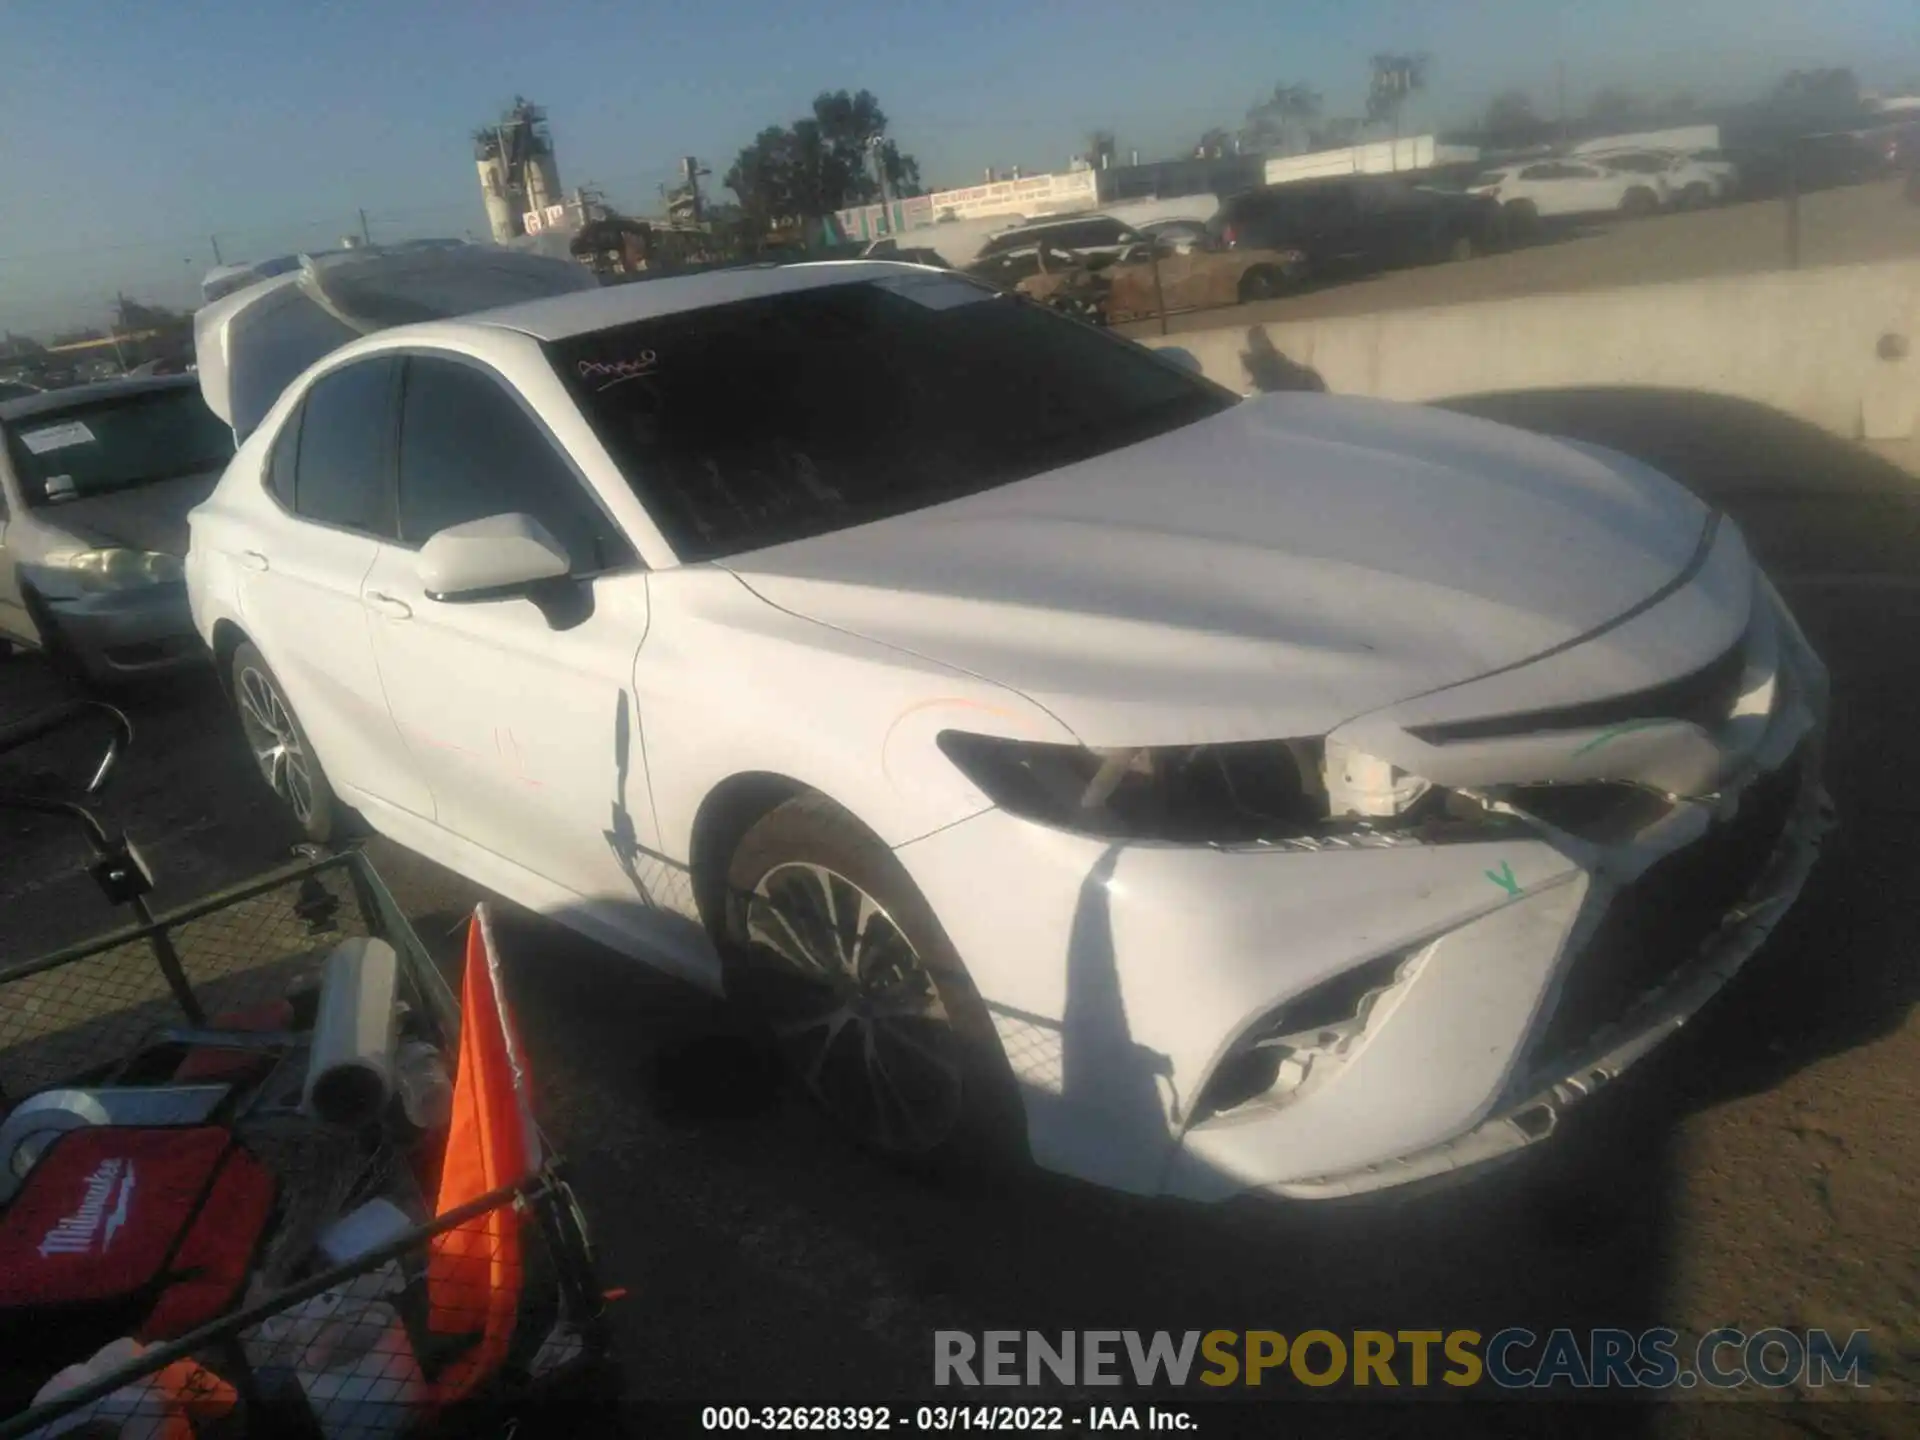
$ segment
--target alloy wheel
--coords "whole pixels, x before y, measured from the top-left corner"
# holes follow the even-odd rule
[[[314,796],[311,767],[289,709],[270,678],[253,667],[240,670],[236,692],[242,727],[261,773],[275,794],[284,800],[302,826],[312,819]]]
[[[758,961],[756,988],[777,1039],[807,1089],[834,1117],[878,1148],[898,1154],[924,1154],[944,1142],[959,1123],[962,1110],[962,1056],[943,1001],[927,966],[887,910],[851,880],[823,866],[786,862],[765,873],[747,901],[747,933]]]

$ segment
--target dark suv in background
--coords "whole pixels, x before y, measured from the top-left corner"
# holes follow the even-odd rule
[[[1315,274],[1371,270],[1465,258],[1499,248],[1505,239],[1499,204],[1480,196],[1384,177],[1342,177],[1333,179],[1298,181],[1246,191],[1225,200],[1208,226],[1215,243],[1225,248],[1295,249],[1305,253],[1309,270]]]

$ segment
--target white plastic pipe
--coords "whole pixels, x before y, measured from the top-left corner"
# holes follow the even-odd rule
[[[396,999],[398,961],[394,949],[383,940],[358,937],[343,941],[325,961],[304,1099],[305,1108],[316,1117],[338,1124],[362,1124],[380,1116],[392,1097],[395,1084],[394,1057],[397,1028]]]

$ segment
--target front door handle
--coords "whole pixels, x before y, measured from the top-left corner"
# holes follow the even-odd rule
[[[269,570],[270,566],[267,556],[263,553],[256,550],[246,550],[238,553],[237,558],[238,562],[242,567],[252,571],[263,572]]]
[[[399,599],[380,591],[366,591],[365,602],[375,612],[393,619],[406,619],[412,615],[411,606]]]

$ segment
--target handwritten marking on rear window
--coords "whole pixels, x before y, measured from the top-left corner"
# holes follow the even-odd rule
[[[582,380],[602,382],[594,386],[597,392],[656,372],[658,368],[658,356],[653,350],[644,350],[630,358],[612,361],[598,361],[582,360],[577,363],[577,372]]]
[[[72,421],[21,432],[21,441],[31,453],[38,455],[93,442],[96,438],[85,422]]]

